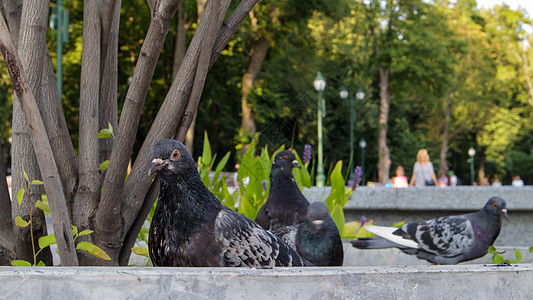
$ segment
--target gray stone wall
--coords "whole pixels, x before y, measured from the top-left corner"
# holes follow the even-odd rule
[[[360,219],[361,215],[374,220],[374,224],[388,226],[404,221],[408,222],[419,221],[447,215],[462,214],[480,209],[491,196],[499,196],[506,200],[509,213],[509,219],[503,221],[502,230],[495,245],[516,246],[533,246],[533,186],[518,187],[506,186],[494,188],[488,187],[459,186],[442,188],[436,187],[410,187],[406,189],[378,187],[358,187],[344,208],[346,220],[351,221]],[[324,201],[330,193],[330,187],[320,188],[313,187],[302,192],[311,201]]]
[[[0,267],[0,299],[74,299],[79,300],[92,299],[233,299],[451,299],[529,299],[533,294],[533,266],[525,264],[502,267],[478,265],[438,266],[355,267],[303,268],[248,269],[244,268],[124,268],[102,267],[67,268],[58,267],[48,268]]]

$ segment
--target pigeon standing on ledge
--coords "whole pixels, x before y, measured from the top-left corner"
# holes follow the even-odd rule
[[[277,153],[272,164],[270,179],[270,189],[268,198],[266,202],[260,209],[255,221],[265,229],[274,230],[281,227],[296,225],[305,221],[309,201],[304,197],[295,181],[292,171],[294,167],[300,168],[295,155],[291,150],[285,150]]]
[[[271,232],[279,237],[299,253],[298,254],[310,262],[317,266],[342,266],[343,262],[343,246],[339,232],[337,227],[330,215],[326,204],[322,202],[314,202],[309,205],[306,221],[296,226],[289,226],[280,228]]]
[[[264,230],[254,222],[224,206],[203,184],[191,154],[181,142],[173,140],[159,140],[152,149],[153,159],[150,174],[157,172],[160,182],[160,190],[158,202],[149,231],[148,249],[154,266],[204,267],[220,267],[303,266],[311,264],[303,259],[289,246],[269,232]]]
[[[507,217],[506,202],[500,197],[491,197],[482,209],[476,212],[457,216],[442,217],[422,222],[408,223],[399,228],[375,226],[364,226],[370,232],[376,234],[376,237],[362,238],[352,241],[353,247],[361,249],[376,249],[397,247],[406,253],[416,255],[419,259],[423,259],[435,264],[456,264],[460,262],[476,259],[485,255],[498,236],[501,228],[501,215]]]

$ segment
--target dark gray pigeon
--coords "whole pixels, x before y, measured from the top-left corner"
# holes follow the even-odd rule
[[[310,262],[317,266],[342,266],[343,262],[343,246],[338,229],[330,215],[326,204],[322,202],[312,202],[308,208],[306,221],[296,226],[288,226],[277,229],[271,232],[279,237],[299,253],[298,254]]]
[[[260,209],[255,221],[265,229],[274,230],[281,227],[296,225],[305,221],[309,201],[304,197],[295,181],[292,171],[294,167],[300,168],[295,155],[291,150],[284,150],[276,154],[272,164],[270,179],[270,189],[268,198],[266,202]]]
[[[150,174],[157,172],[160,182],[159,199],[149,231],[148,249],[154,266],[205,267],[231,267],[246,266],[251,267],[272,266],[305,266],[311,264],[303,259],[291,248],[271,233],[264,230],[254,222],[224,206],[203,184],[191,154],[181,142],[173,140],[159,140],[152,149],[153,158]]]
[[[457,216],[442,217],[418,223],[408,223],[399,228],[395,228],[376,226],[364,226],[368,231],[374,233],[376,237],[362,238],[352,241],[353,247],[361,249],[375,249],[396,247],[408,254],[417,255],[418,259],[423,259],[435,264],[456,264],[460,262],[476,259],[485,255],[498,236],[501,228],[501,215],[507,217],[506,202],[500,197],[491,197],[482,209],[476,212]]]

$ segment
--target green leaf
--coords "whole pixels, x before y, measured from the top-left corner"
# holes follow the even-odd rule
[[[36,203],[36,207],[40,209],[44,212],[49,215],[50,213],[50,209],[49,205],[47,201],[46,202],[39,200],[37,200]]]
[[[205,130],[204,132],[204,139],[203,148],[202,159],[202,163],[207,166],[210,165],[212,158],[212,154],[210,145],[207,132]]]
[[[27,222],[20,217],[21,216],[16,216],[15,219],[15,225],[20,227],[24,227],[23,228],[28,226],[29,224],[29,222]]]
[[[489,254],[495,254],[496,252],[496,248],[494,246],[490,246],[487,251],[488,251]]]
[[[399,222],[393,225],[392,227],[398,228],[402,226],[407,222],[404,221],[400,221],[402,222]]]
[[[499,255],[500,254],[495,254],[492,258],[492,263],[495,264],[499,264],[504,262],[504,260],[503,256]]]
[[[107,160],[103,161],[100,165],[100,169],[103,170],[107,170],[109,165],[109,160]]]
[[[29,182],[30,182],[29,177],[26,172],[27,171],[23,170],[23,174],[26,181]]]
[[[510,264],[515,264],[518,262],[516,260],[512,259],[507,259],[509,260],[504,260],[504,262],[506,262]]]
[[[87,242],[81,242],[77,244],[76,249],[84,251],[89,254],[102,259],[107,260],[111,260],[111,259],[102,249],[95,245],[91,243]]]
[[[84,230],[79,233],[79,236],[83,236],[88,235],[94,232],[95,231],[90,230],[86,229],[88,230]]]
[[[353,222],[348,222],[344,224],[343,231],[343,235],[340,237],[349,240],[353,240],[360,229],[361,228],[360,223],[361,222],[355,221],[351,221]]]
[[[241,183],[243,179],[247,177],[249,173],[254,160],[255,145],[255,141],[252,141],[250,144],[248,149],[243,156],[240,163],[240,166],[237,172],[237,180]]]
[[[43,181],[38,180],[34,180],[30,183],[33,185],[43,185]]]
[[[78,233],[78,229],[75,225],[71,225],[72,229],[72,235],[74,236]]]
[[[341,205],[337,203],[331,212],[331,216],[338,228],[340,234],[342,237],[344,228],[345,223],[345,219],[343,209]]]
[[[11,261],[11,263],[13,266],[31,266],[33,265],[29,262],[24,260],[15,260]]]
[[[103,128],[98,134],[98,138],[113,138],[113,133],[110,129],[106,128]]]
[[[307,165],[309,164],[304,164],[299,156],[296,151],[292,151],[296,154],[296,159],[300,165],[301,166],[303,167],[299,168],[294,168],[293,170],[293,174],[300,189],[302,191],[303,187],[307,187],[307,188],[311,187],[311,177],[308,170],[307,169]],[[299,182],[296,178],[297,175],[299,178]]]
[[[533,251],[533,246],[529,247],[529,252],[532,253]]]
[[[135,248],[131,248],[132,252],[138,255],[150,258],[148,249],[140,247],[133,247]]]
[[[226,165],[229,159],[231,153],[229,150],[224,157],[220,160],[215,170],[215,174],[213,178],[213,181],[218,181],[219,179],[220,174]]]
[[[40,249],[43,249],[49,246],[57,243],[56,239],[55,234],[51,234],[49,235],[40,237],[38,241],[38,242]]]
[[[340,204],[342,208],[346,204],[345,197],[345,183],[342,174],[342,161],[338,161],[335,166],[335,167],[330,176],[331,180],[331,184],[332,188],[330,194],[325,201],[331,211],[336,204]]]
[[[39,262],[38,264],[37,262],[37,266],[46,266],[44,262],[42,260],[40,261]]]
[[[522,254],[520,250],[516,249],[514,252],[516,259],[517,262],[520,262],[521,261],[523,257],[522,258]]]
[[[25,190],[21,188],[18,192],[16,197],[17,199],[18,205],[20,206],[23,199],[24,194]]]

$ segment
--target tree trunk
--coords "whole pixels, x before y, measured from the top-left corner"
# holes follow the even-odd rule
[[[83,12],[83,43],[80,87],[79,136],[79,186],[74,200],[73,213],[73,221],[79,230],[94,229],[90,227],[89,220],[97,205],[100,192],[99,143],[98,139],[99,125],[99,107],[101,63],[101,42],[102,30],[98,4],[96,1],[85,1]],[[79,258],[83,265],[94,258],[84,253],[80,253]],[[90,237],[82,237],[82,239],[90,239]]]
[[[483,182],[483,180],[486,176],[485,169],[486,157],[485,153],[485,149],[482,149],[478,152],[480,153],[475,153],[479,156],[478,175],[477,181],[480,186]]]
[[[181,125],[180,130],[172,125],[172,120],[182,120],[180,124],[185,124],[193,119],[195,113],[185,114],[194,104],[189,104],[191,92],[195,81],[201,78],[195,78],[198,71],[196,62],[199,61],[200,51],[204,43],[203,41],[208,32],[210,13],[219,13],[217,31],[220,27],[224,16],[231,1],[223,0],[220,12],[213,12],[212,1],[208,2],[207,8],[195,34],[189,46],[183,63],[176,77],[180,79],[174,81],[157,115],[143,144],[126,182],[126,187],[122,198],[125,214],[125,228],[128,228],[128,240],[125,241],[120,261],[121,265],[125,263],[131,252],[130,248],[133,244],[140,228],[149,211],[148,207],[154,203],[157,188],[152,188],[152,176],[148,176],[146,171],[149,167],[151,159],[151,148],[158,139],[174,137],[177,131],[186,132],[187,128]],[[249,3],[257,3],[257,0],[244,0],[234,12],[226,23],[227,27],[220,30],[214,45],[210,49],[210,57],[206,67],[208,71],[213,62],[213,55],[217,55],[222,50],[217,47],[224,47],[220,41],[229,38],[226,30],[235,30],[238,26],[235,21],[244,19],[243,14],[248,14],[242,10],[254,7]],[[145,194],[149,190],[154,193]]]
[[[56,239],[62,264],[68,266],[78,264],[71,232],[70,222],[62,187],[57,167],[43,121],[42,121],[38,107],[30,85],[30,80],[16,52],[3,17],[0,20],[0,49],[12,80],[14,89],[21,105],[22,110],[27,119],[33,145],[35,145],[35,151],[43,179],[50,206]],[[30,26],[34,32],[39,32],[43,35],[46,31],[46,19],[47,9],[31,9],[31,13],[39,12],[46,17],[43,18],[37,17],[28,18],[35,22],[44,20],[44,24],[35,23]],[[18,45],[23,45],[24,29],[25,20],[23,11],[23,18],[21,22],[21,38]],[[40,71],[37,78],[41,78]],[[29,8],[29,5],[24,7],[24,9]],[[40,50],[35,53],[42,53]]]
[[[174,55],[172,71],[172,80],[173,82],[179,69],[182,63],[185,56],[186,48],[186,39],[187,23],[185,19],[184,6],[184,2],[181,2],[177,15],[178,13],[176,32],[176,40],[174,50]]]
[[[194,112],[194,117],[185,137],[185,146],[187,147],[191,154],[193,154],[194,148],[194,138],[196,122],[197,115],[197,111]],[[207,4],[207,0],[197,0],[197,10],[198,20],[197,22],[199,23],[204,12],[206,4]]]
[[[101,29],[102,37],[101,44],[100,77],[99,108],[98,114],[99,122],[99,129],[108,128],[109,123],[115,129],[118,123],[117,104],[118,68],[118,42],[120,15],[121,0],[100,0],[101,24]],[[110,158],[114,140],[110,138],[105,139],[99,139],[98,143],[99,159],[100,163]]]
[[[11,261],[15,258],[15,244],[12,219],[11,206],[11,200],[9,196],[9,192],[5,174],[6,169],[4,151],[0,146],[0,218],[0,235],[0,265],[5,266],[11,265]]]
[[[391,163],[389,149],[387,145],[388,118],[390,107],[390,102],[391,98],[389,86],[390,68],[380,67],[380,106],[378,136],[378,147],[379,151],[378,158],[379,156],[378,165],[378,179],[380,183],[385,184],[389,178],[390,174],[390,167]]]
[[[117,265],[123,238],[126,234],[123,219],[121,196],[123,194],[127,168],[130,159],[143,105],[147,95],[149,84],[153,75],[159,56],[173,16],[179,5],[180,0],[155,1],[151,0],[149,4],[152,16],[149,28],[143,44],[126,98],[116,136],[115,144],[112,151],[106,176],[103,184],[101,200],[95,216],[95,233],[93,237],[96,245],[102,248],[113,260],[106,262],[99,260],[94,263]]]
[[[443,172],[445,173],[448,171],[448,167],[446,157],[448,149],[449,137],[449,126],[451,113],[450,92],[448,91],[445,96],[445,102],[446,106],[445,111],[445,118],[443,126],[442,143],[440,151],[439,174]]]
[[[28,75],[28,92],[38,96],[42,73],[43,61],[41,47],[46,33],[47,23],[48,1],[27,3],[23,6],[18,41],[20,47],[18,52],[20,59],[21,67],[26,70],[32,70]],[[12,188],[14,195],[21,189],[28,189],[28,184],[22,173],[26,172],[30,180],[41,179],[41,175],[39,170],[25,116],[17,95],[13,102],[12,145]],[[15,225],[14,229],[17,247],[17,257],[27,261],[34,262],[31,233],[33,230],[33,244],[37,245],[38,238],[47,234],[47,230],[43,212],[35,207],[35,203],[41,199],[42,190],[41,186],[31,186],[29,190],[30,199],[24,199],[21,205],[12,205],[13,217],[20,216],[28,222],[30,218],[30,204],[33,223],[32,229],[30,226],[23,228]],[[51,252],[47,249],[38,256],[37,261],[41,260],[49,266],[52,262]]]

